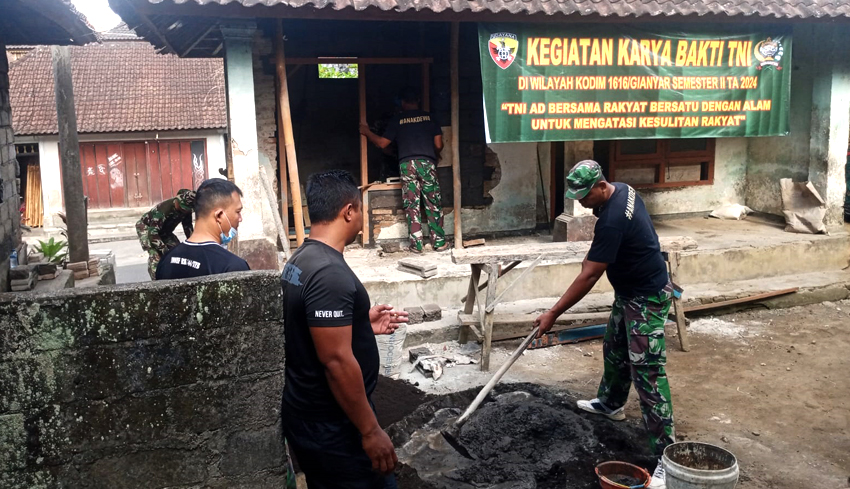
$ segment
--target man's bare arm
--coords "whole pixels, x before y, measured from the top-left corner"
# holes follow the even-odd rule
[[[334,397],[347,416],[360,432],[363,438],[363,447],[373,464],[373,469],[387,474],[394,470],[397,459],[392,443],[387,435],[380,427],[367,398],[361,370],[351,348],[352,338],[352,326],[343,327],[311,327],[310,331],[319,360],[325,368],[326,377]]]

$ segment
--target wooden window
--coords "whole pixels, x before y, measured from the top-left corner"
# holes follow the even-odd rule
[[[609,180],[626,183],[636,188],[666,188],[713,184],[714,172],[715,139],[674,139],[666,140],[644,139],[612,141],[609,159]]]

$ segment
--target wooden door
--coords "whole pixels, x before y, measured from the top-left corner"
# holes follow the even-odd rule
[[[127,206],[124,179],[125,181],[125,166],[123,158],[123,151],[121,143],[80,143],[81,171],[82,171],[84,192],[89,198],[88,208],[99,209],[123,207]]]
[[[150,190],[147,160],[147,145],[143,142],[123,143],[123,151],[126,171],[125,176],[126,196],[129,207],[151,207],[154,203],[150,195]]]

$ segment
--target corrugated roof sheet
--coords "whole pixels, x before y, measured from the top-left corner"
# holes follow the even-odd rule
[[[385,11],[430,10],[435,12],[452,11],[493,12],[563,14],[569,14],[629,17],[715,14],[716,15],[770,17],[791,19],[798,18],[850,17],[850,1],[846,0],[173,0],[175,4],[194,3],[201,5],[212,4],[226,5],[233,3],[248,7],[260,5],[268,6],[283,5],[296,8],[304,7],[363,10],[370,7],[375,7]],[[164,0],[147,0],[155,5]]]
[[[86,133],[226,128],[226,116],[223,65],[221,59],[181,59],[174,55],[157,54],[153,46],[145,42],[116,42],[70,48],[71,53],[78,132]],[[14,130],[16,135],[57,134],[56,110],[50,49],[46,47],[40,47],[10,65],[10,91]]]

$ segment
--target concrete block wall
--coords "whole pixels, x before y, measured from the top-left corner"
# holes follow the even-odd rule
[[[9,257],[13,248],[20,242],[20,225],[19,200],[16,182],[18,172],[17,167],[14,139],[11,123],[11,110],[9,93],[8,60],[5,54],[5,45],[0,43],[0,91],[0,292],[9,291]]]
[[[47,295],[29,293],[0,296],[0,431],[0,488],[100,487],[127,488],[203,487],[210,488],[257,487],[283,487],[284,457],[279,430],[280,399],[284,378],[284,352],[279,277],[276,272],[254,272],[188,281],[159,282],[110,287],[108,295],[101,288],[73,289]]]

